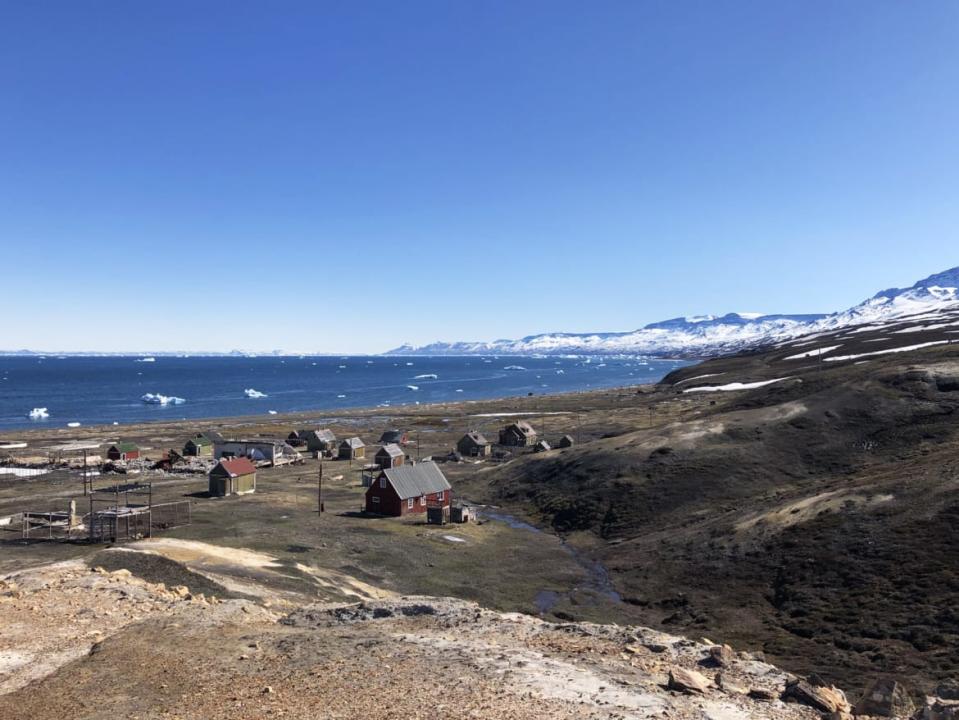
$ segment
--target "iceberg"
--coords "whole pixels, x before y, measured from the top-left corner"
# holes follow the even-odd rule
[[[256,390],[252,388],[248,388],[243,391],[247,398],[255,399],[268,397],[267,394]]]
[[[174,396],[166,396],[161,394],[147,393],[141,396],[141,401],[148,404],[154,404],[163,406],[170,405],[179,405],[183,404],[187,401],[182,398]]]
[[[525,371],[526,369],[525,367],[518,365],[510,365],[504,367],[504,370],[515,371]]]
[[[408,385],[406,386],[409,390],[414,391],[418,391],[419,389],[419,387],[415,385]]]
[[[135,362],[144,363],[153,363],[157,360],[153,357],[142,357],[144,358],[139,358],[135,360]]]
[[[67,422],[67,427],[73,428],[80,427],[82,423],[78,422],[69,422],[68,424]]]
[[[49,414],[46,406],[41,408],[35,408],[31,410],[28,414],[28,418],[32,420],[41,420],[49,418]]]
[[[438,375],[433,373],[429,373],[427,374],[423,374],[415,376],[414,379],[420,380],[423,379],[438,379]]]

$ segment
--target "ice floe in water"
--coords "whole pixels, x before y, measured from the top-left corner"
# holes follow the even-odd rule
[[[419,389],[419,387],[415,385],[407,385],[407,388],[412,391],[418,391]]]
[[[415,376],[414,379],[420,380],[423,379],[438,379],[438,375],[433,373],[429,373],[427,374],[423,374]]]
[[[274,410],[270,410],[269,409],[268,414],[272,415],[276,415],[277,413],[278,412]]]
[[[504,370],[515,371],[525,371],[526,369],[525,367],[518,365],[510,365],[504,367]]]
[[[135,360],[135,362],[144,363],[153,363],[157,360],[153,357],[142,357],[144,358],[139,358]]]
[[[268,397],[267,394],[256,390],[252,388],[248,388],[243,391],[247,398],[251,398],[255,399]]]
[[[68,424],[67,422],[67,427],[73,428],[80,427],[82,423],[78,422],[69,422]]]
[[[166,396],[161,394],[147,393],[141,396],[141,401],[148,404],[154,404],[163,406],[170,405],[179,405],[183,404],[187,401],[182,398],[174,396]]]
[[[41,420],[49,418],[49,413],[46,407],[40,408],[33,408],[28,414],[28,418],[32,420]]]

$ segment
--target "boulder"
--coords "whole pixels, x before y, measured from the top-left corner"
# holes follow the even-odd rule
[[[866,688],[855,709],[856,714],[883,717],[903,717],[911,715],[917,709],[906,689],[894,679],[884,678],[879,678],[872,681]]]
[[[709,648],[707,658],[706,656],[704,663],[715,667],[727,668],[732,664],[735,658],[735,654],[731,647],[727,645],[715,645]]]
[[[959,700],[959,680],[952,679],[941,682],[937,685],[935,692],[936,697],[946,700]]]
[[[959,702],[934,699],[932,703],[917,711],[913,716],[913,720],[959,720]]]
[[[737,683],[721,672],[717,672],[715,676],[714,681],[717,687],[729,694],[738,695],[745,695],[748,693],[748,689],[744,686]]]
[[[796,702],[813,708],[823,713],[847,713],[851,711],[851,707],[842,691],[837,688],[829,686],[816,686],[805,680],[797,679],[787,684],[781,696],[781,700]]]
[[[710,684],[709,679],[695,671],[677,667],[671,669],[669,674],[668,689],[686,693],[704,693]]]

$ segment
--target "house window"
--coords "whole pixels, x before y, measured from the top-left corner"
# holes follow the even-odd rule
[[[426,503],[426,498],[425,496],[421,496],[420,500],[420,504],[423,505],[427,504]]]
[[[412,509],[414,505],[414,500],[413,498],[409,498],[408,501],[408,509]]]
[[[371,496],[371,502],[374,504],[379,504],[380,502],[380,497],[378,496]]]
[[[441,502],[444,500],[444,492],[442,491],[437,494],[437,500]]]
[[[387,485],[387,481],[385,477],[381,478],[380,479],[380,487],[385,489]]]

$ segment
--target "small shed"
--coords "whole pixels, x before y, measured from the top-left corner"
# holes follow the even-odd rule
[[[115,461],[124,461],[138,459],[140,456],[140,449],[134,442],[120,442],[114,445],[111,445],[107,452],[108,459]]]
[[[214,441],[204,435],[200,434],[187,441],[183,447],[183,456],[188,457],[212,457],[214,452]]]
[[[378,450],[374,458],[377,465],[382,469],[397,467],[404,464],[405,458],[403,450],[396,444],[391,443],[385,445]]]
[[[331,430],[324,428],[322,429],[313,429],[306,431],[303,435],[308,450],[312,452],[329,452],[333,451],[337,444],[337,438]]]
[[[516,447],[524,447],[536,445],[537,437],[537,433],[533,427],[527,422],[523,421],[520,421],[509,424],[499,432],[500,445]]]
[[[255,491],[256,481],[256,469],[253,463],[246,457],[228,459],[223,459],[209,472],[209,495],[218,497],[251,493]]]
[[[294,430],[287,435],[286,442],[293,447],[301,447],[306,444],[304,439],[300,431]]]
[[[559,440],[558,447],[561,448],[568,448],[572,447],[575,443],[574,439],[570,435],[566,434]]]
[[[213,444],[226,442],[224,436],[218,432],[211,430],[205,430],[197,433],[192,437],[196,439],[204,438],[208,440]]]
[[[451,523],[467,523],[474,519],[475,514],[471,506],[458,504],[451,507],[450,516]]]
[[[347,460],[356,459],[361,459],[365,457],[365,445],[359,437],[354,437],[343,440],[339,446],[338,458]]]
[[[492,444],[486,439],[484,435],[477,431],[469,431],[457,442],[456,449],[461,455],[469,457],[485,457],[490,455],[492,450]]]
[[[544,439],[537,441],[533,448],[533,452],[544,452],[548,451],[552,449],[548,442]]]
[[[427,508],[427,524],[444,525],[450,523],[450,507],[447,505],[429,505]]]
[[[392,444],[405,445],[409,442],[407,430],[391,429],[384,432],[378,441],[383,444]]]

